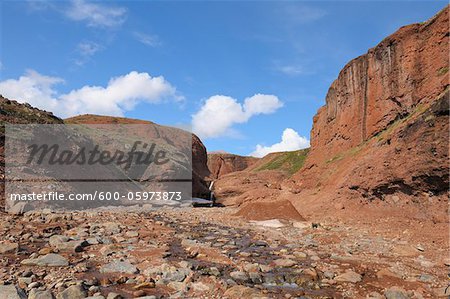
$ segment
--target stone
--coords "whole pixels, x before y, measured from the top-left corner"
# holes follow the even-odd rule
[[[67,259],[62,256],[58,254],[46,254],[48,255],[41,256],[37,258],[28,259],[24,259],[21,263],[22,265],[33,266],[42,266],[57,267],[61,267],[68,266],[69,264]]]
[[[107,295],[107,299],[122,299],[123,297],[119,294],[112,292]]]
[[[403,289],[399,287],[395,286],[385,290],[384,294],[386,298],[387,299],[408,299],[410,298],[407,292]]]
[[[372,292],[367,295],[367,299],[385,299],[385,297],[379,293],[377,292]]]
[[[127,231],[125,234],[125,236],[129,238],[138,237],[139,235],[139,233],[135,231]]]
[[[28,299],[54,299],[54,297],[50,290],[43,290],[33,289],[29,292]]]
[[[344,273],[335,277],[334,279],[337,281],[341,282],[345,282],[356,283],[361,281],[362,280],[362,276],[359,274],[351,270],[349,270]]]
[[[408,257],[416,256],[418,253],[417,254],[417,249],[409,245],[397,245],[399,246],[395,246],[392,251],[393,253],[399,256]]]
[[[87,294],[82,285],[72,285],[64,290],[64,291],[57,295],[57,299],[83,299],[87,297]]]
[[[27,297],[23,290],[22,290],[18,288],[14,285],[0,285],[0,298],[13,299],[27,299]]]
[[[230,277],[234,279],[235,281],[240,282],[244,282],[249,280],[249,277],[245,272],[241,271],[235,271],[230,273]]]
[[[384,277],[390,277],[401,278],[401,276],[393,272],[386,268],[385,268],[383,269],[382,269],[376,273],[377,278],[380,279]]]
[[[59,235],[55,235],[50,237],[49,242],[50,246],[59,250],[64,251],[77,252],[81,252],[83,249],[83,247],[88,244],[83,240],[71,240],[66,236]]]
[[[123,261],[115,261],[108,264],[102,267],[100,270],[101,273],[118,273],[135,274],[139,272],[138,269],[127,260]]]
[[[180,282],[175,281],[168,283],[168,285],[167,286],[177,291],[185,291],[186,289],[186,284],[184,282]]]
[[[224,294],[224,297],[233,298],[253,298],[261,296],[261,294],[256,290],[252,288],[240,285],[236,285],[226,290]]]
[[[15,243],[8,241],[0,241],[0,254],[13,253],[18,251],[19,247],[20,246],[16,243]]]
[[[192,289],[196,292],[206,292],[211,290],[211,286],[206,284],[202,282],[191,283]]]
[[[270,219],[272,220],[256,221],[252,221],[253,224],[259,226],[273,228],[280,228],[285,226],[280,220],[276,219]]]
[[[289,259],[278,259],[274,261],[274,264],[279,267],[291,267],[297,264],[297,262],[293,260]]]

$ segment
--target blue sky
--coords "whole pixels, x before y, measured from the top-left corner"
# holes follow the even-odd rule
[[[111,114],[148,120],[167,125],[193,124],[194,132],[200,135],[209,151],[224,150],[231,153],[261,155],[274,150],[289,150],[307,146],[313,117],[323,103],[328,87],[348,61],[364,53],[401,26],[426,20],[445,6],[447,2],[431,1],[354,1],[276,2],[238,1],[216,2],[192,1],[116,1],[90,2],[79,0],[53,2],[1,1],[0,94],[52,111],[63,117],[84,113]]]

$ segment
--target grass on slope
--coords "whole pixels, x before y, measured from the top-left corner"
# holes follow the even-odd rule
[[[286,171],[290,176],[296,172],[301,169],[304,163],[306,158],[310,148],[306,149],[295,151],[279,153],[279,154],[267,163],[262,165],[256,169],[256,171],[269,170],[279,170]]]

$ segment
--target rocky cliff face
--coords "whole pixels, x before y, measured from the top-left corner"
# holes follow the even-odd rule
[[[209,190],[205,180],[209,175],[210,173],[207,166],[207,154],[206,149],[203,143],[196,135],[192,134],[192,192],[194,197],[200,197],[209,198]],[[95,115],[88,114],[73,117],[65,120],[65,123],[84,124],[150,124],[154,125],[154,131],[150,137],[154,138],[156,137],[165,139],[175,143],[177,142],[177,135],[173,135],[169,127],[160,126],[148,121],[126,118]]]
[[[449,78],[448,74],[449,62],[448,52],[449,36],[449,11],[447,7],[427,22],[403,27],[363,55],[351,61],[345,66],[331,86],[326,97],[326,105],[320,109],[315,117],[311,137],[311,150],[305,166],[296,176],[297,183],[304,189],[333,190],[336,196],[348,191],[370,198],[381,198],[394,193],[416,195],[421,192],[440,194],[448,190],[448,94]]]
[[[0,183],[0,209],[3,209],[4,205],[3,199],[4,195],[5,172],[4,171],[5,164],[4,149],[5,143],[4,126],[6,123],[15,124],[28,124],[32,123],[49,124],[62,124],[63,120],[55,116],[50,112],[43,111],[33,107],[28,104],[21,104],[16,101],[7,99],[0,95]]]
[[[207,158],[208,159],[207,163],[211,174],[210,175],[212,179],[216,179],[230,173],[243,170],[254,164],[259,159],[252,157],[248,157],[236,155],[225,153],[215,153],[213,154],[209,154]]]

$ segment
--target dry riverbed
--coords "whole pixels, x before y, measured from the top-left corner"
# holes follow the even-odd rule
[[[57,213],[49,211],[29,212],[21,217],[2,213],[0,223],[0,298],[68,299],[89,298],[316,298],[428,298],[445,297],[447,266],[435,256],[436,250],[420,244],[412,244],[398,238],[390,238],[363,228],[346,227],[342,224],[313,223],[278,220],[251,222],[235,216],[233,208],[167,208],[155,210],[136,208],[129,210],[65,213]]]

